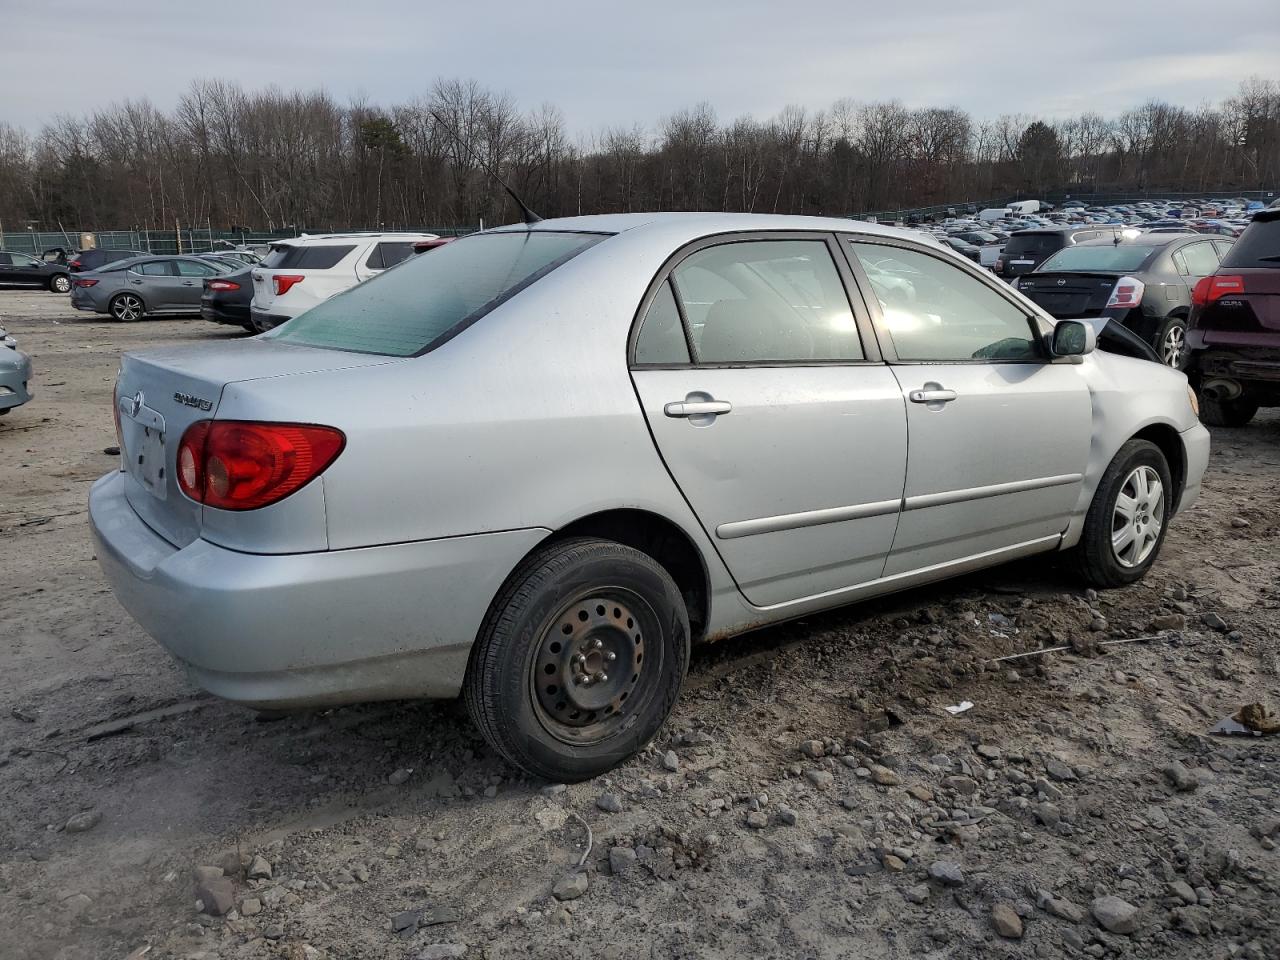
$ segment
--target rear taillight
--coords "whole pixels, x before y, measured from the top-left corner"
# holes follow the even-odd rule
[[[75,286],[86,288],[96,285],[99,281],[96,279],[77,279],[73,281]]]
[[[209,506],[229,510],[251,510],[274,503],[288,496],[322,473],[336,458],[345,446],[345,435],[337,429],[320,425],[234,421],[200,421],[190,426],[182,436],[177,457],[179,488],[191,499]]]
[[[301,275],[291,275],[275,274],[272,278],[276,295],[280,296],[286,293],[295,285],[302,282],[305,278]]]
[[[72,260],[68,262],[68,267],[74,270],[80,270],[82,265],[80,260]]]
[[[1196,306],[1204,306],[1226,296],[1241,295],[1245,293],[1245,281],[1243,275],[1215,275],[1205,277],[1198,281],[1192,289],[1192,303]]]
[[[1143,282],[1133,277],[1123,276],[1117,280],[1105,308],[1134,308],[1140,305],[1143,297],[1145,288]]]
[[[236,282],[227,280],[216,279],[207,281],[207,289],[221,291],[234,291],[240,289],[240,284]]]

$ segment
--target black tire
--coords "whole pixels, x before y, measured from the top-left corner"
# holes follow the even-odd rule
[[[1153,342],[1153,346],[1162,363],[1175,369],[1185,370],[1189,356],[1186,343],[1186,318],[1178,316],[1168,317],[1161,326]]]
[[[108,313],[116,320],[120,322],[135,322],[142,319],[145,314],[145,304],[141,297],[131,292],[124,292],[114,296],[108,303]]]
[[[71,283],[69,275],[64,273],[57,273],[50,278],[48,288],[50,292],[64,294],[69,293],[71,287]]]
[[[512,574],[489,609],[470,657],[463,689],[468,712],[488,743],[513,765],[537,777],[557,782],[577,782],[600,775],[631,757],[653,738],[673,709],[687,669],[690,643],[687,611],[678,588],[666,570],[648,555],[615,542],[584,537],[552,543],[523,562]]]
[[[1200,395],[1200,418],[1205,424],[1218,427],[1242,427],[1249,423],[1256,414],[1259,408],[1258,403],[1241,398],[1229,400],[1216,400]]]
[[[1074,564],[1082,577],[1093,587],[1116,587],[1132,583],[1142,578],[1158,556],[1168,529],[1168,524],[1178,493],[1173,487],[1168,463],[1162,451],[1150,441],[1134,439],[1125,443],[1104,472],[1087,514],[1081,539],[1073,551]],[[1148,509],[1136,511],[1143,537],[1150,530],[1151,522],[1141,523],[1142,518],[1158,520],[1159,526],[1149,552],[1140,557],[1135,554],[1126,559],[1121,558],[1113,544],[1113,535],[1118,532],[1117,501],[1129,485],[1130,479],[1139,468],[1148,468],[1157,474],[1164,493],[1159,504],[1147,502]]]

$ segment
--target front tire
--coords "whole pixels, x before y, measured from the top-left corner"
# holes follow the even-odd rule
[[[145,315],[145,306],[140,297],[131,293],[121,293],[112,298],[108,305],[108,311],[113,318],[120,322],[134,322],[140,320]]]
[[[464,689],[468,711],[487,742],[510,763],[537,777],[558,782],[577,782],[600,775],[631,757],[653,738],[672,711],[687,669],[690,642],[687,611],[676,584],[664,568],[648,555],[618,543],[600,539],[577,538],[554,543],[535,553],[515,570],[490,608],[470,657]]]
[[[1176,497],[1167,460],[1161,450],[1149,441],[1134,439],[1127,442],[1115,456],[1102,477],[1086,518],[1081,540],[1074,550],[1075,565],[1085,580],[1094,587],[1115,587],[1132,583],[1142,578],[1157,558],[1165,536]]]
[[[68,274],[56,274],[50,279],[49,286],[49,290],[54,293],[65,294],[69,292],[71,288],[71,282]]]
[[[1243,427],[1255,416],[1259,408],[1259,404],[1241,398],[1216,400],[1200,395],[1200,416],[1202,421],[1210,426],[1223,427]]]
[[[1186,320],[1180,317],[1170,317],[1163,324],[1153,345],[1162,362],[1173,369],[1184,370],[1188,359],[1186,339]]]

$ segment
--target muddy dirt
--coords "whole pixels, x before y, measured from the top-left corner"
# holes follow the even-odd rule
[[[1280,737],[1210,737],[1214,723],[1252,700],[1280,706],[1279,416],[1266,414],[1246,429],[1217,431],[1202,502],[1176,520],[1160,561],[1142,584],[1094,596],[1049,561],[1024,563],[723,642],[695,653],[686,691],[668,727],[647,752],[604,779],[568,787],[529,782],[489,753],[456,703],[385,703],[268,719],[203,696],[119,607],[100,576],[85,525],[88,484],[114,466],[110,389],[120,351],[145,345],[242,336],[197,319],[116,324],[73,311],[55,294],[0,292],[0,320],[34,358],[36,399],[0,421],[0,958],[13,958],[816,957],[1278,957],[1280,946]],[[1066,651],[994,664],[991,658],[1053,646]],[[954,717],[943,708],[965,701],[975,706]]]

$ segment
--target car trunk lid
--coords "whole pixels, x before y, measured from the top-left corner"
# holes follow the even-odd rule
[[[394,358],[354,354],[262,340],[244,340],[217,345],[124,354],[116,386],[116,413],[119,424],[122,468],[127,475],[126,498],[137,514],[151,529],[175,546],[185,546],[201,535],[203,506],[187,498],[177,486],[177,449],[185,430],[197,421],[216,418],[224,387],[232,383],[388,363]]]
[[[1018,284],[1019,290],[1056,318],[1073,318],[1099,316],[1105,308],[1117,280],[1122,274],[1118,272],[1064,273],[1045,273],[1036,272],[1020,277]]]

